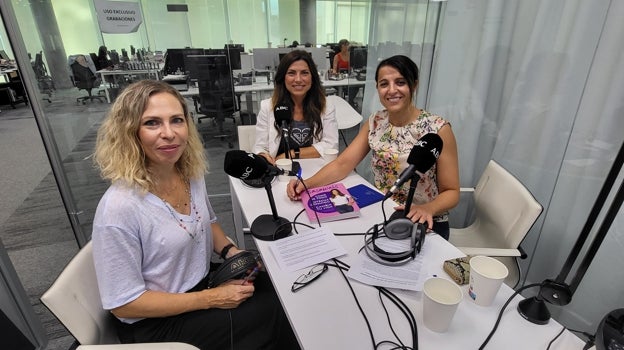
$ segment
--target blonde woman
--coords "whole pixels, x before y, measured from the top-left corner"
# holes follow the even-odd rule
[[[94,159],[104,178],[112,182],[100,201],[95,214],[92,237],[96,271],[102,303],[116,318],[119,338],[123,343],[144,342],[185,342],[201,348],[292,348],[294,337],[266,274],[262,273],[252,283],[242,280],[232,280],[210,289],[206,288],[212,251],[226,258],[241,251],[227,239],[220,226],[208,199],[204,176],[206,170],[203,147],[183,97],[167,83],[145,80],[129,85],[114,102],[98,133]]]

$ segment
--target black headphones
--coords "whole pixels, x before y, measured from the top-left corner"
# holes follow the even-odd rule
[[[419,223],[413,223],[409,218],[399,218],[385,223],[383,227],[383,235],[391,239],[399,240],[411,238],[410,245],[410,249],[402,252],[389,252],[382,249],[376,245],[375,240],[380,237],[379,225],[374,226],[371,238],[367,239],[365,234],[365,250],[368,256],[373,260],[381,264],[388,265],[402,265],[414,259],[416,255],[420,252],[424,243],[426,231],[426,225]]]
[[[242,251],[227,259],[210,275],[208,283],[208,288],[213,288],[229,280],[240,278],[249,270],[251,270],[256,267],[259,260],[259,256],[256,252],[248,251]]]

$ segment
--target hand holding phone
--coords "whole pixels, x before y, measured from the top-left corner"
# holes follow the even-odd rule
[[[244,285],[248,282],[253,281],[258,273],[259,271],[259,267],[257,266],[252,269],[251,272],[246,275],[242,283],[240,284]]]

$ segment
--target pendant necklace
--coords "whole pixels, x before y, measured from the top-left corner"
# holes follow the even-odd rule
[[[189,216],[194,217],[193,221],[190,223],[195,223],[196,227],[199,226],[203,235],[204,231],[203,227],[201,224],[201,217],[199,213],[193,200],[192,193],[190,190],[190,184],[185,180],[185,191],[188,195],[189,200],[191,209]],[[166,207],[169,211],[174,220],[177,221],[179,226],[187,233],[190,238],[194,241],[196,240],[197,232],[193,233],[190,231],[184,222],[183,218],[177,215],[172,205],[165,200],[161,198]]]

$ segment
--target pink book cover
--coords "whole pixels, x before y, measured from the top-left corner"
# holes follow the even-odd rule
[[[309,193],[305,191],[301,193],[301,199],[309,219],[313,223],[317,222],[316,215],[321,222],[325,222],[360,216],[360,210],[356,202],[342,183],[335,183],[328,185],[309,189]]]

